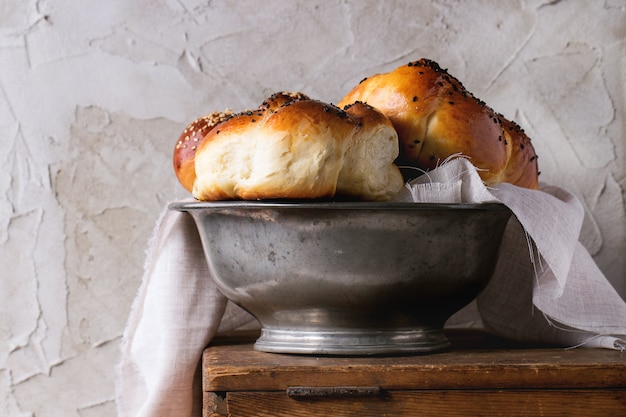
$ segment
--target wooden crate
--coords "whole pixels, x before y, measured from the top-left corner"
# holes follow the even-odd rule
[[[474,331],[456,331],[448,333],[454,347],[445,352],[427,355],[380,357],[330,357],[263,353],[252,350],[253,334],[243,334],[218,340],[203,353],[204,417],[300,416],[418,416],[422,417],[513,416],[626,416],[626,353],[603,349],[572,349],[520,346]]]

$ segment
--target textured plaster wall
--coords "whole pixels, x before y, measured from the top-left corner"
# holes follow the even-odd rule
[[[95,417],[115,416],[113,371],[125,322],[141,278],[145,246],[158,213],[167,201],[186,196],[173,177],[169,158],[178,135],[190,120],[213,110],[254,108],[268,95],[279,90],[301,91],[325,101],[336,102],[361,78],[425,56],[437,61],[495,109],[519,122],[533,139],[539,158],[542,180],[565,187],[581,197],[587,212],[582,240],[621,295],[626,295],[625,232],[626,4],[624,0],[588,1],[320,1],[255,1],[144,0],[134,1],[2,0],[0,9],[0,416]]]

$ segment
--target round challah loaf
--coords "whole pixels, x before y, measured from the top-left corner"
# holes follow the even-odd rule
[[[431,60],[421,59],[398,68],[388,73],[374,75],[363,80],[337,104],[341,107],[360,101],[365,102],[379,110],[390,119],[398,133],[400,144],[400,154],[396,163],[402,168],[406,179],[416,176],[414,168],[421,170],[433,169],[451,155],[462,154],[479,169],[480,176],[487,185],[505,182],[532,189],[537,188],[538,180],[537,157],[530,140],[519,126],[495,112],[483,102],[469,93],[459,81]]]
[[[362,103],[351,104],[344,109],[298,94],[279,93],[270,97],[257,109],[232,115],[209,130],[200,142],[193,159],[195,174],[192,191],[195,198],[203,201],[241,199],[246,200],[269,199],[313,199],[338,197],[374,201],[388,200],[402,188],[404,183],[402,175],[394,162],[399,153],[397,133],[388,118],[370,106]]]

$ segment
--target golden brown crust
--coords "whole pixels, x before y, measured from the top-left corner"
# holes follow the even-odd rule
[[[359,101],[366,102],[379,110],[389,118],[398,132],[400,143],[400,155],[396,164],[426,170],[433,169],[451,155],[460,154],[467,156],[476,167],[485,183],[491,185],[500,182],[508,182],[529,188],[537,188],[537,169],[536,156],[530,140],[521,130],[512,128],[508,121],[466,90],[462,83],[433,61],[422,59],[397,68],[391,72],[366,78],[339,102],[340,107]]]
[[[508,165],[503,173],[501,182],[508,182],[525,188],[536,189],[538,185],[538,165],[537,156],[535,152],[530,139],[521,127],[514,122],[510,121],[499,115],[500,121],[503,128],[503,140],[511,144],[510,148],[511,152]]]
[[[258,108],[262,110],[267,109],[275,110],[287,103],[303,100],[311,100],[308,96],[300,92],[290,92],[285,91],[279,92],[273,94],[265,100],[263,102]]]
[[[190,123],[181,134],[176,143],[173,154],[173,165],[174,171],[180,183],[187,191],[191,192],[196,177],[195,172],[194,161],[197,150],[207,134],[218,124],[233,116],[233,112],[226,110],[223,112],[214,112],[201,117]]]

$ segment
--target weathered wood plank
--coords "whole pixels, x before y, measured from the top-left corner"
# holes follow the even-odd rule
[[[390,416],[401,417],[459,417],[475,416],[506,417],[514,416],[525,417],[571,417],[575,416],[600,417],[626,415],[626,391],[622,390],[599,391],[591,390],[495,391],[491,390],[461,391],[404,391],[392,392],[381,398],[360,398],[356,399],[342,398],[319,400],[296,400],[288,398],[285,393],[275,392],[242,392],[228,393],[228,417],[309,417],[313,416],[358,417]]]
[[[272,354],[253,351],[251,335],[236,335],[221,339],[205,350],[203,359],[204,417],[249,416],[297,417],[326,415],[335,417],[370,416],[435,416],[439,417],[478,416],[502,417],[507,416],[582,416],[597,417],[626,415],[626,352],[601,349],[567,349],[519,345],[485,336],[475,332],[461,332],[454,335],[453,348],[447,352],[418,356],[366,357],[338,357]]]
[[[212,346],[204,352],[204,391],[262,390],[283,390],[294,385],[317,386],[345,385],[350,386],[379,386],[385,389],[482,389],[493,388],[504,389],[527,388],[531,389],[552,388],[597,388],[626,387],[626,353],[606,349],[514,348],[466,347],[459,345],[447,352],[418,356],[376,357],[322,357],[263,353],[254,351],[251,343]]]

